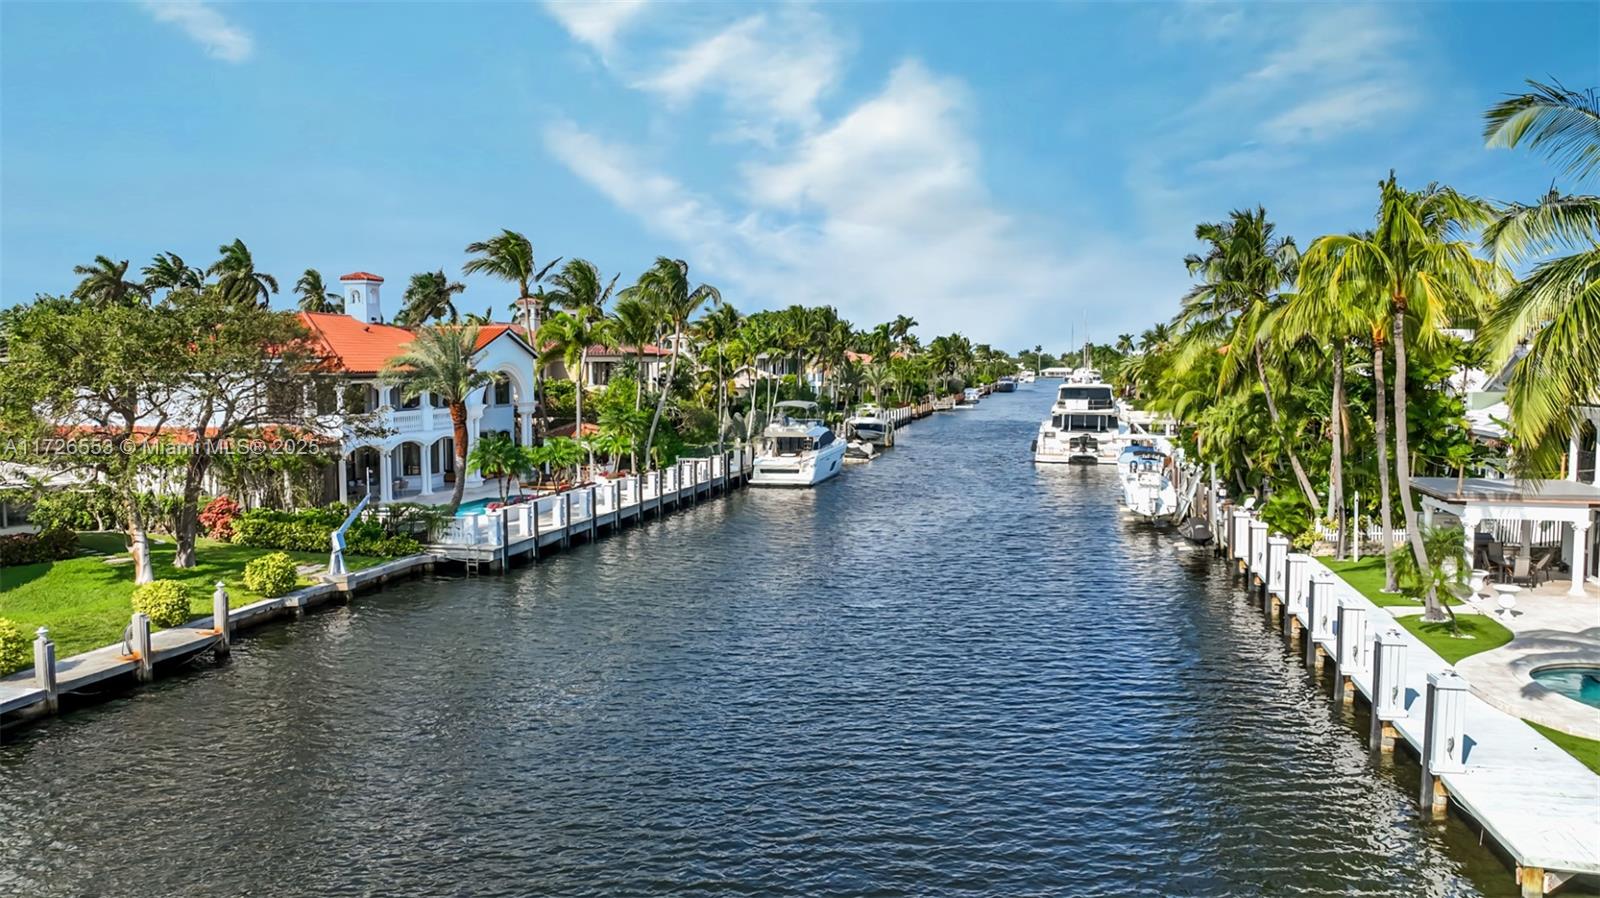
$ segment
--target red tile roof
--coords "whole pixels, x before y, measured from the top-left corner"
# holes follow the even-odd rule
[[[415,339],[412,330],[391,325],[367,323],[344,314],[299,312],[298,316],[311,333],[313,344],[324,357],[332,370],[354,374],[376,374],[390,358],[400,354],[404,345]]]
[[[370,281],[382,283],[384,279],[377,275],[362,271],[352,272],[339,277],[339,281]]]

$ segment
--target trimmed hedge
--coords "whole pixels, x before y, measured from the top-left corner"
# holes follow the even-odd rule
[[[0,676],[32,666],[32,654],[30,642],[21,628],[14,621],[0,617]]]
[[[61,560],[75,556],[78,548],[78,537],[74,531],[55,529],[36,534],[12,534],[0,538],[0,567],[30,564]]]
[[[252,560],[246,564],[243,573],[244,584],[250,590],[268,598],[274,598],[285,594],[294,588],[299,579],[294,562],[288,555],[282,552],[274,552]]]
[[[343,521],[349,509],[337,504],[323,508],[292,512],[258,509],[245,512],[233,521],[233,544],[255,548],[312,552],[331,552],[331,534]],[[411,536],[391,534],[381,523],[363,517],[346,532],[346,550],[349,554],[374,557],[398,557],[421,552],[421,544]]]
[[[192,615],[190,598],[187,586],[182,582],[170,580],[157,580],[134,588],[131,600],[133,610],[148,615],[153,625],[163,628],[178,626],[189,620]]]

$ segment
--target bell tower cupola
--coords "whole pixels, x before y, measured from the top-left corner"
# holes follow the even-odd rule
[[[344,300],[345,311],[349,316],[368,323],[384,323],[380,301],[380,288],[384,278],[374,274],[362,271],[343,275],[340,279]]]

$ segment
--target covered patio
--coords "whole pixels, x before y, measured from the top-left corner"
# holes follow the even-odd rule
[[[1424,523],[1431,525],[1435,513],[1442,512],[1460,519],[1467,534],[1467,555],[1478,562],[1480,525],[1490,521],[1519,522],[1522,534],[1517,550],[1515,569],[1519,574],[1555,573],[1559,561],[1570,577],[1569,595],[1585,596],[1585,581],[1594,576],[1596,531],[1592,525],[1600,508],[1600,487],[1571,480],[1537,480],[1531,481],[1421,477],[1412,479],[1411,485],[1422,497]],[[1560,528],[1561,540],[1547,555],[1536,560],[1532,556],[1535,525],[1552,524]]]

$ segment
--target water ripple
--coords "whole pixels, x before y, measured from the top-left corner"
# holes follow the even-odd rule
[[[1032,468],[1022,452],[1050,397],[1044,385],[914,425],[891,456],[810,492],[751,492],[703,506],[499,578],[438,577],[406,584],[244,639],[232,664],[193,673],[36,727],[0,750],[0,895],[316,895],[1211,896],[1453,896],[1513,894],[1510,875],[1458,825],[1418,825],[1409,800],[1415,773],[1370,765],[1347,712],[1337,711],[1207,556],[1121,518],[1109,472]]]

